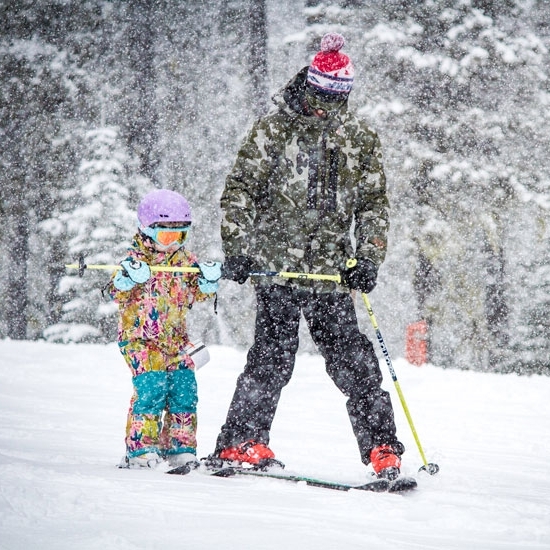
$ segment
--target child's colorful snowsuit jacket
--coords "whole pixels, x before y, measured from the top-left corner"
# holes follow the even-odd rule
[[[198,286],[198,273],[176,273],[155,271],[149,280],[142,284],[138,284],[128,291],[116,290],[111,279],[109,294],[118,303],[119,313],[118,341],[120,350],[132,373],[134,390],[128,414],[126,433],[127,456],[131,457],[155,451],[162,456],[184,453],[196,453],[196,426],[197,388],[193,360],[183,351],[189,340],[185,316],[193,303],[207,299],[214,295],[202,293]],[[173,253],[157,252],[142,238],[141,234],[137,234],[126,258],[145,262],[151,266],[194,266],[198,260],[192,253],[182,248]]]

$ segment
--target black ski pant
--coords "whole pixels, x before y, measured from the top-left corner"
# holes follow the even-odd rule
[[[382,374],[371,342],[360,332],[352,298],[347,292],[319,293],[278,285],[256,287],[257,309],[254,342],[248,353],[246,367],[238,378],[233,398],[216,444],[216,452],[249,440],[269,443],[270,430],[282,389],[291,379],[298,347],[298,332],[301,312],[303,314],[313,340],[325,360],[327,373],[342,393],[348,397],[347,409],[363,463],[370,464],[370,449],[383,444],[391,445],[398,455],[404,453],[404,446],[397,440],[393,411],[389,394],[381,388]]]

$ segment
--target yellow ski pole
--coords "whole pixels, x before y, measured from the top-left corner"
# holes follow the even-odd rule
[[[439,470],[439,466],[434,463],[428,463],[416,430],[409,410],[399,383],[388,351],[379,328],[369,299],[366,293],[362,293],[362,297],[364,302],[372,325],[374,329],[388,367],[398,395],[411,430],[424,465],[419,469],[425,471],[431,475],[436,474]]]
[[[290,278],[298,279],[321,280],[332,281],[338,283],[342,282],[339,274],[333,275],[295,272],[279,272],[271,271],[267,272],[258,271],[250,272],[250,276],[258,276]],[[78,269],[79,276],[83,276],[85,269],[114,271],[122,269],[118,264],[111,265],[107,264],[86,264],[83,256],[79,256],[79,264],[66,264],[64,268],[71,269]],[[152,272],[156,272],[160,271],[176,273],[199,273],[200,269],[197,267],[152,266],[150,268]]]
[[[78,269],[78,275],[82,277],[86,269],[97,270],[102,270],[113,271],[120,270],[121,266],[117,264],[113,265],[105,264],[86,264],[83,256],[79,256],[79,264],[66,264],[64,268],[71,269]],[[161,272],[184,273],[199,273],[200,269],[198,267],[154,266],[154,265],[150,266],[151,272]]]
[[[341,278],[339,274],[334,275],[322,274],[307,273],[295,272],[282,272],[270,271],[268,272],[256,271],[249,274],[251,276],[282,277],[280,278],[298,279],[319,280],[332,281],[337,283],[341,283]]]

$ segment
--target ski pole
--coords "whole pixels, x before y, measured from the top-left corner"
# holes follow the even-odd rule
[[[341,278],[339,274],[334,275],[322,274],[307,273],[295,272],[282,272],[270,271],[266,272],[256,271],[249,274],[251,276],[279,277],[284,278],[304,279],[313,280],[319,280],[332,281],[337,283],[341,283]]]
[[[419,469],[425,471],[431,475],[436,474],[439,470],[439,466],[434,463],[428,463],[416,430],[409,410],[399,383],[388,351],[379,328],[369,299],[366,293],[362,293],[362,297],[364,302],[372,325],[374,329],[391,376],[411,430],[424,465]]]
[[[295,272],[255,271],[248,275],[253,276],[277,277],[288,278],[332,281],[338,283],[342,282],[339,274],[333,275]],[[79,264],[66,264],[65,267],[69,269],[78,269],[79,276],[83,276],[85,269],[114,271],[122,269],[118,264],[111,265],[107,264],[86,264],[83,256],[79,256]],[[196,267],[152,266],[150,268],[152,272],[156,272],[160,271],[178,273],[199,273],[200,269]]]
[[[78,269],[78,275],[82,277],[86,269],[114,271],[122,269],[120,265],[98,264],[86,264],[83,256],[79,256],[79,264],[66,264],[64,268],[73,269]],[[150,268],[152,272],[160,272],[185,273],[199,273],[200,269],[196,267],[158,266],[152,265]]]

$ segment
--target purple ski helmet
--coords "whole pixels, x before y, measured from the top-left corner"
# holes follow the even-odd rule
[[[143,227],[147,227],[156,223],[169,222],[180,222],[191,223],[192,219],[190,206],[186,199],[178,193],[167,189],[158,189],[150,192],[142,198],[137,210],[138,220]]]

